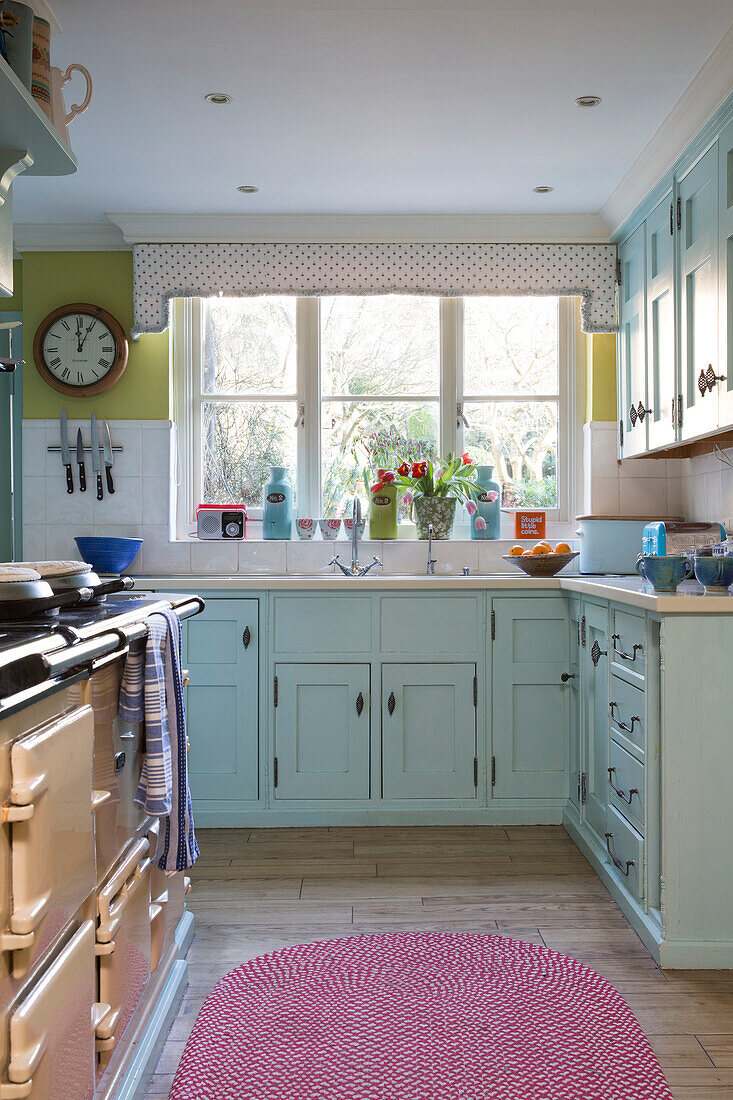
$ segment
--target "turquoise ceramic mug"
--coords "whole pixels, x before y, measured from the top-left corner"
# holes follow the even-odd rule
[[[668,592],[674,592],[682,581],[690,577],[693,572],[692,562],[687,558],[674,555],[658,556],[640,554],[637,559],[636,570],[639,576],[651,583],[655,591]]]
[[[704,586],[706,592],[723,594],[727,592],[728,588],[733,582],[733,557],[721,556],[701,557],[695,558],[695,575],[700,584]]]

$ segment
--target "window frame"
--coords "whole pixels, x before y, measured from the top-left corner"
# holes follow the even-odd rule
[[[175,436],[175,463],[172,478],[176,488],[176,509],[171,524],[172,537],[187,541],[195,532],[195,509],[200,500],[201,472],[201,405],[213,395],[201,393],[204,344],[204,298],[185,298],[172,301],[171,390]],[[320,516],[321,488],[321,411],[324,400],[345,400],[341,395],[321,394],[320,359],[320,298],[296,296],[296,394],[213,394],[215,400],[249,403],[255,400],[294,402],[298,410],[296,495],[300,514]],[[549,398],[558,401],[557,509],[546,509],[548,522],[568,523],[575,512],[581,480],[578,443],[582,418],[580,407],[584,397],[581,372],[576,369],[583,346],[579,326],[578,299],[558,296],[558,395]],[[458,409],[467,401],[497,400],[496,396],[463,395],[463,298],[439,298],[439,364],[438,429],[440,452],[463,451],[463,428]],[[405,396],[368,396],[369,401],[435,402],[435,395],[410,394]],[[261,508],[248,508],[250,519],[261,518]],[[500,395],[499,400],[515,401],[527,396]]]

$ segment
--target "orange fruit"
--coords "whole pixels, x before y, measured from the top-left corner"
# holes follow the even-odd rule
[[[559,554],[567,554],[571,553],[571,549],[568,543],[564,542],[558,542],[554,548],[554,553]]]
[[[522,551],[523,556],[526,556],[531,555],[535,552],[531,549],[526,549]]]
[[[545,540],[541,540],[540,542],[535,545],[540,546],[545,548],[547,552],[551,552],[552,547],[549,541]]]
[[[522,555],[526,552],[523,547],[519,545],[516,545],[511,548],[509,552],[510,556],[518,556]]]
[[[549,552],[547,546],[541,543],[534,546],[530,552],[534,555],[539,556],[544,556]]]

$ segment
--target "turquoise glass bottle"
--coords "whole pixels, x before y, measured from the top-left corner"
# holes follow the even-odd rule
[[[293,512],[293,492],[289,481],[287,468],[282,466],[270,466],[270,478],[264,489],[263,516],[263,539],[270,540],[290,540],[292,532]]]
[[[479,493],[476,500],[477,511],[471,518],[471,538],[477,540],[499,539],[500,535],[500,515],[501,489],[499,483],[492,479],[493,466],[479,466],[477,468],[477,484],[479,488]],[[485,521],[486,527],[476,530],[476,520],[480,517]],[[496,500],[491,501],[487,498],[492,492],[497,494]]]

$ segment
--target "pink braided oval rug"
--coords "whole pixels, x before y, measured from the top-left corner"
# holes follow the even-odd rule
[[[201,1009],[175,1075],[170,1100],[609,1100],[673,1100],[658,1063],[628,1005],[605,979],[573,959],[541,947],[497,936],[450,933],[400,933],[358,936],[295,946],[253,959],[224,976]]]

